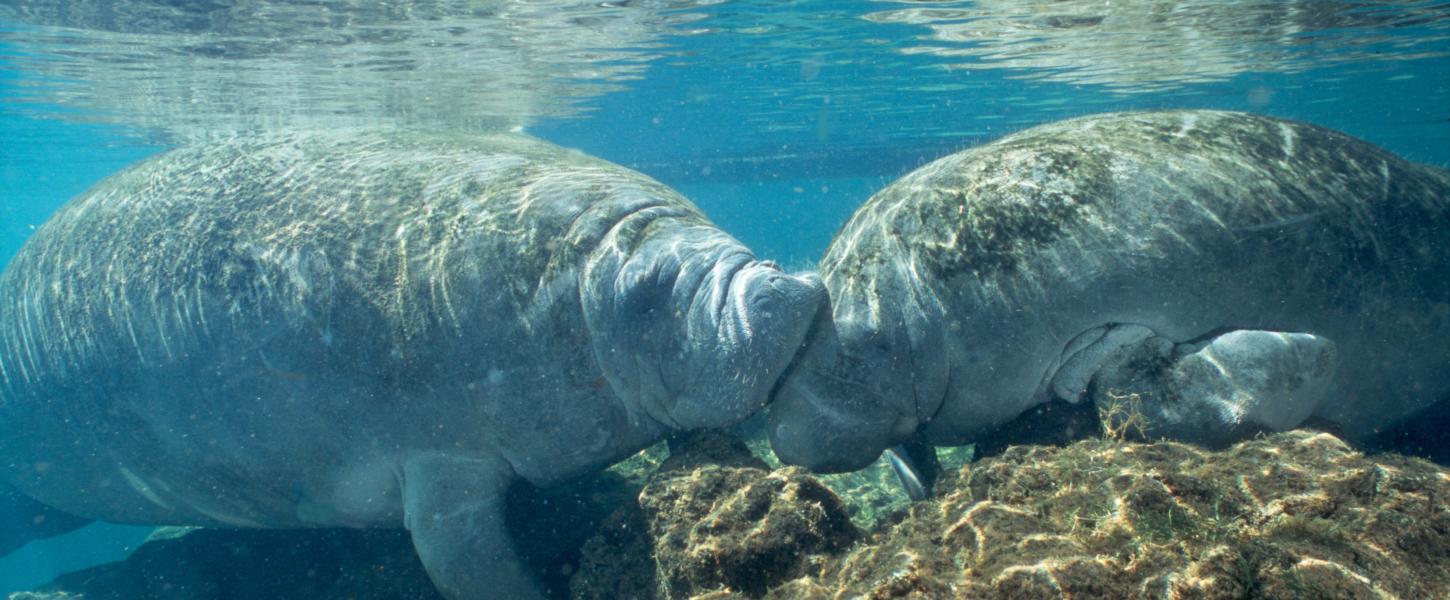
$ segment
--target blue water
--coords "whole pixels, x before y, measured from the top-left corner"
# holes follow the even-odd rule
[[[105,176],[172,145],[206,137],[209,123],[221,130],[282,127],[346,116],[351,124],[456,128],[520,127],[532,134],[640,170],[679,190],[760,255],[800,269],[811,266],[842,222],[872,193],[923,162],[1032,125],[1095,112],[1174,107],[1245,110],[1312,122],[1365,138],[1409,159],[1450,166],[1450,3],[1412,2],[1366,7],[1348,3],[1141,2],[1145,8],[1177,7],[1225,17],[1222,31],[1209,19],[1188,20],[1207,29],[1183,36],[1178,22],[1121,22],[1122,14],[1109,15],[1095,31],[1092,18],[1044,19],[1055,3],[951,2],[758,1],[707,3],[661,11],[663,23],[608,49],[591,40],[567,59],[556,59],[558,44],[519,45],[512,55],[430,69],[427,44],[409,45],[392,68],[365,67],[339,59],[270,71],[256,65],[312,52],[303,40],[296,51],[222,41],[287,39],[310,26],[302,22],[284,37],[242,29],[210,34],[207,25],[185,20],[188,46],[164,44],[180,25],[112,16],[73,23],[40,8],[56,3],[0,1],[0,261],[6,261],[54,209]],[[0,590],[20,589],[82,564],[114,559],[135,545],[145,529],[100,526],[0,559]],[[1304,8],[1289,17],[1265,8],[1267,18],[1245,26],[1227,16],[1282,4]],[[106,36],[133,36],[135,55],[122,61],[112,48],[87,45]],[[561,26],[587,29],[604,41],[613,29],[582,20]],[[507,90],[511,84],[529,92],[514,112]],[[355,37],[317,47],[369,49]],[[536,59],[543,67],[512,65],[515,55]],[[154,3],[126,2],[114,10],[142,10]],[[587,68],[594,51],[600,76]],[[537,67],[547,80],[526,79]],[[438,85],[437,99],[419,88]],[[477,92],[478,103],[459,100]]]

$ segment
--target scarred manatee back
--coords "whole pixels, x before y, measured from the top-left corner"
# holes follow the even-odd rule
[[[115,175],[64,207],[30,241],[0,278],[0,451],[10,466],[3,476],[31,495],[76,513],[111,520],[241,525],[356,524],[397,517],[388,501],[362,508],[360,498],[395,498],[399,456],[428,451],[502,456],[517,474],[544,484],[604,465],[656,440],[668,427],[638,408],[638,398],[616,388],[600,357],[604,351],[638,356],[631,368],[661,372],[659,348],[708,350],[718,332],[692,330],[665,287],[659,312],[608,316],[611,336],[591,329],[589,276],[624,281],[616,270],[662,234],[682,231],[699,246],[677,248],[688,261],[704,273],[679,278],[714,286],[713,263],[758,264],[748,250],[717,229],[686,199],[642,174],[523,136],[341,131],[285,133],[227,140],[171,151]],[[781,348],[747,348],[778,374],[806,329],[781,320]],[[763,398],[771,381],[710,392]],[[694,378],[675,377],[666,393],[688,398]]]
[[[776,407],[819,405],[793,414],[804,422],[822,415],[863,428],[911,429],[877,418],[882,412],[915,417],[938,443],[964,443],[1039,403],[1066,345],[1079,334],[1110,322],[1140,324],[1182,341],[1227,328],[1309,332],[1333,340],[1341,350],[1339,372],[1322,414],[1358,434],[1450,393],[1450,345],[1450,177],[1444,170],[1411,163],[1365,142],[1317,126],[1248,114],[1216,111],[1169,111],[1098,115],[1036,127],[929,163],[876,194],[845,224],[820,264],[831,297],[840,350],[813,352],[824,359],[795,367]],[[869,378],[857,376],[857,363],[876,365]]]

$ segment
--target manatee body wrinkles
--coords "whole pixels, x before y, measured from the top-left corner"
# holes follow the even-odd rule
[[[1193,110],[1107,114],[1044,125],[929,163],[876,194],[843,227],[819,265],[831,298],[770,406],[772,445],[784,460],[824,470],[856,469],[915,434],[938,446],[980,441],[1019,415],[1044,403],[1140,397],[1148,434],[1217,444],[1259,429],[1285,429],[1318,415],[1356,438],[1450,394],[1450,177],[1443,169],[1408,162],[1362,140],[1307,124],[1241,113]]]
[[[825,294],[818,277],[787,275],[716,228],[687,200],[644,175],[524,136],[295,131],[176,149],[115,175],[64,207],[30,239],[0,279],[0,467],[10,514],[46,514],[50,525],[17,523],[14,530],[42,535],[91,519],[131,523],[247,527],[408,527],[429,575],[449,598],[528,597],[538,594],[507,539],[500,500],[513,480],[546,485],[608,466],[676,430],[727,426],[757,412],[800,343]]]

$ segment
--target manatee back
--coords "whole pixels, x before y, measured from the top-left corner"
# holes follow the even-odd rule
[[[69,365],[87,365],[121,356],[143,365],[170,358],[202,336],[215,338],[224,332],[253,337],[266,334],[250,328],[287,327],[293,322],[332,323],[356,320],[379,325],[364,331],[342,328],[331,335],[374,335],[386,344],[339,344],[318,330],[318,347],[370,348],[381,353],[437,351],[436,343],[489,324],[480,311],[499,308],[527,309],[547,294],[553,271],[574,269],[621,215],[663,203],[682,216],[705,222],[688,202],[641,175],[633,177],[640,201],[624,207],[603,203],[632,172],[522,136],[439,136],[363,133],[274,135],[175,150],[112,177],[62,209],[25,247],[5,273],[4,291],[10,306],[32,306],[31,314],[12,313],[6,350],[24,358],[7,382],[61,373]],[[429,329],[440,325],[453,330],[453,336]],[[84,329],[61,326],[71,321],[88,324]],[[468,287],[488,283],[489,294]]]
[[[1071,337],[1104,322],[1140,323],[1185,340],[1227,327],[1321,332],[1347,351],[1337,390],[1344,402],[1327,409],[1327,415],[1345,422],[1376,414],[1374,422],[1450,391],[1442,367],[1450,332],[1446,303],[1450,290],[1450,179],[1444,170],[1410,163],[1361,140],[1315,126],[1253,115],[1212,111],[1168,111],[1093,116],[1037,127],[926,165],[877,194],[844,227],[821,263],[838,315],[856,321],[914,324],[894,311],[928,315],[906,334],[917,358],[924,348],[944,348],[944,360],[915,359],[918,381],[939,381],[944,402],[936,422],[942,439],[963,438],[1011,418],[1042,399],[1034,394]],[[1401,396],[1377,391],[1378,407],[1355,395],[1406,377],[1435,389]],[[1425,347],[1441,358],[1439,368],[1422,355]]]
[[[580,308],[578,274],[618,221],[641,211],[689,225],[709,224],[686,200],[643,175],[526,137],[316,131],[241,139],[170,151],[116,175],[64,207],[22,249],[0,281],[0,456],[21,465],[39,456],[77,475],[69,482],[17,467],[5,476],[41,499],[120,482],[164,481],[178,494],[220,486],[237,496],[205,512],[234,514],[295,504],[319,474],[342,472],[391,448],[425,450],[431,446],[488,453],[504,446],[565,471],[595,464],[659,432],[628,422],[599,375]],[[571,458],[536,452],[532,444],[559,447],[556,433],[582,445]],[[570,426],[565,414],[578,415],[589,427],[563,433],[543,430]],[[128,518],[154,522],[166,509]]]

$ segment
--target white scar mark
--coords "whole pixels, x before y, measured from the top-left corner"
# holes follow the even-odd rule
[[[749,286],[732,284],[730,292],[735,309],[735,313],[743,331],[745,340],[753,339],[754,335],[753,330],[749,317],[747,291]],[[748,275],[741,274],[736,277],[746,276]]]
[[[1390,194],[1390,173],[1388,164],[1385,160],[1380,162],[1379,170],[1381,177],[1382,190],[1381,194],[1382,198],[1388,198]]]
[[[152,490],[150,486],[125,466],[119,466],[119,470],[131,487],[152,503],[168,511],[174,510],[173,506],[166,502]]]
[[[1282,149],[1286,158],[1293,157],[1295,150],[1295,135],[1293,129],[1286,124],[1280,122],[1279,127],[1281,132],[1283,143]]]
[[[210,519],[235,527],[261,529],[266,528],[265,526],[257,522],[242,518],[216,512],[199,505],[192,505],[190,508]]]
[[[1184,116],[1180,129],[1175,135],[1181,137],[1196,127],[1197,115],[1195,114],[1189,114]]]
[[[126,315],[126,326],[129,337],[137,355],[137,359],[140,364],[146,365],[148,362],[137,334],[134,325],[134,321],[131,315],[132,311],[128,304],[125,311]]]
[[[1237,228],[1238,231],[1250,232],[1281,228],[1302,224],[1316,219],[1326,214],[1327,210],[1318,210],[1266,223]]]

